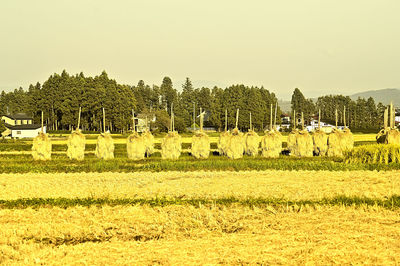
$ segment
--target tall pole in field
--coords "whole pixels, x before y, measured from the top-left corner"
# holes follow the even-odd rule
[[[388,108],[386,108],[384,112],[384,130],[386,130],[388,126]]]
[[[393,128],[394,127],[393,118],[393,114],[394,116],[393,111],[393,102],[391,102],[390,105],[390,128]]]
[[[202,133],[203,129],[203,114],[201,106],[200,108],[200,130]]]
[[[273,105],[271,102],[270,109],[270,129],[269,127],[270,131],[273,129]]]
[[[195,119],[196,121],[195,114],[195,104],[193,101],[193,133],[195,130]]]
[[[134,133],[136,131],[135,122],[135,118],[134,111],[132,108],[132,115],[133,129],[132,127]]]
[[[43,111],[41,111],[41,131],[43,134],[43,127],[44,121],[43,123],[44,119]]]
[[[227,119],[228,121],[227,108],[225,111],[225,132],[227,132],[227,127],[228,123]]]
[[[238,128],[238,124],[239,114],[239,109],[238,107],[236,114],[236,123],[235,128]]]
[[[293,110],[293,128],[295,129],[297,127],[296,118],[296,112],[297,111]]]
[[[79,131],[80,126],[81,114],[81,107],[79,107],[79,111],[78,122],[77,128]]]
[[[337,129],[338,125],[338,111],[339,110],[335,109],[335,126]]]
[[[321,129],[320,119],[321,117],[321,111],[319,108],[318,121],[318,129]]]
[[[251,111],[250,113],[250,126],[249,130],[252,130],[252,120]]]
[[[346,108],[344,105],[343,118],[344,128],[346,128]]]
[[[276,125],[277,115],[277,106],[278,106],[276,102],[275,109],[275,114],[274,125],[274,129],[276,129]]]
[[[173,107],[173,103],[171,103],[171,127],[173,133],[174,131],[174,118]]]
[[[304,116],[302,111],[301,116],[302,130],[304,130]]]
[[[103,131],[105,134],[106,130],[106,119],[105,112],[105,108],[102,109],[103,113]]]

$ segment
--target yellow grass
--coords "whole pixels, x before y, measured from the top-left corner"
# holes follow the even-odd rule
[[[175,265],[200,264],[254,265],[258,264],[275,265],[317,264],[321,265],[344,264],[397,265],[400,259],[400,233],[398,229],[399,213],[374,207],[357,208],[351,207],[308,207],[287,209],[253,208],[234,206],[221,208],[217,207],[209,207],[173,206],[152,208],[147,206],[122,206],[112,207],[101,207],[49,208],[14,210],[0,210],[0,263],[25,265],[40,264],[81,265],[149,265],[160,264]]]
[[[327,197],[333,197],[337,195],[356,196],[363,196],[382,199],[395,195],[400,195],[400,171],[377,172],[373,171],[334,172],[324,171],[287,171],[267,170],[269,171],[227,172],[168,172],[152,173],[148,172],[130,173],[71,173],[65,174],[61,173],[53,174],[36,173],[20,174],[0,174],[0,199],[7,200],[22,198],[83,198],[90,197],[101,198],[105,197],[112,198],[143,198],[166,197],[203,198],[210,199],[228,197],[232,196],[243,199],[251,197],[278,198],[293,200],[315,200]]]

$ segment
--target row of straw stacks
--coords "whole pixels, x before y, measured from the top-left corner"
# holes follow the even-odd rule
[[[382,130],[377,134],[376,138],[378,143],[387,144],[395,144],[400,145],[400,133],[398,129],[396,128],[395,123],[395,109],[393,105],[393,103],[391,103],[389,107],[390,109],[386,108],[384,114],[384,126]],[[388,119],[389,121],[389,127],[388,124]],[[390,115],[389,113],[390,110]]]
[[[327,156],[334,157],[343,157],[346,151],[349,151],[353,149],[354,145],[354,138],[349,128],[346,127],[346,108],[344,108],[343,117],[344,127],[343,131],[337,128],[338,115],[337,110],[335,115],[336,119],[336,126],[328,137],[328,143]]]
[[[269,130],[266,130],[264,135],[261,139],[261,153],[263,157],[268,158],[278,158],[282,151],[282,137],[281,133],[277,130],[276,125],[277,109],[277,105],[275,105],[275,114],[274,125],[273,122],[273,106],[271,103],[270,116],[270,123]]]
[[[302,157],[311,157],[313,156],[314,144],[312,136],[308,133],[308,131],[304,129],[304,117],[302,112],[301,117],[302,129],[300,130],[298,129],[294,126],[293,130],[289,133],[288,137],[287,146],[291,156]],[[294,125],[297,125],[296,124],[296,120],[295,122],[296,116],[294,112]]]

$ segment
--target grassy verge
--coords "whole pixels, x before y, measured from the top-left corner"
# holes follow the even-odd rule
[[[204,205],[219,205],[224,206],[237,205],[255,207],[271,206],[279,208],[281,207],[304,206],[302,205],[315,206],[319,205],[326,206],[377,206],[393,210],[400,208],[400,196],[395,195],[384,200],[365,197],[352,197],[340,195],[332,198],[325,198],[318,200],[300,200],[296,201],[290,200],[271,198],[267,199],[263,198],[251,198],[247,199],[227,198],[222,198],[210,200],[206,199],[169,199],[165,198],[145,199],[127,199],[91,198],[78,198],[74,199],[66,198],[35,198],[27,199],[5,200],[0,200],[0,208],[5,209],[12,209],[16,208],[21,209],[27,208],[50,207],[56,207],[65,208],[77,206],[83,206],[87,207],[109,205],[107,206],[134,205],[147,205],[153,207],[162,207],[172,205],[186,205],[198,207]]]
[[[382,164],[364,164],[360,163],[344,164],[340,158],[323,158],[319,157],[305,158],[294,158],[287,156],[282,156],[277,159],[270,159],[259,157],[254,158],[247,156],[239,160],[232,160],[225,157],[214,155],[210,156],[208,160],[197,160],[186,153],[181,156],[178,161],[165,160],[161,160],[160,155],[156,154],[150,158],[139,161],[131,161],[123,157],[118,157],[112,160],[106,161],[97,159],[93,154],[87,155],[83,161],[71,161],[63,154],[53,155],[51,161],[34,161],[30,155],[0,155],[0,173],[24,173],[33,172],[42,173],[64,172],[68,173],[73,172],[121,172],[152,171],[156,172],[165,171],[219,171],[223,170],[228,171],[263,170],[273,169],[278,170],[319,170],[340,171],[363,170],[400,170],[400,164],[396,163]]]

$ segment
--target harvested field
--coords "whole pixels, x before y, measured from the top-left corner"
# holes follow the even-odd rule
[[[146,206],[112,207],[104,206],[100,207],[49,208],[14,210],[0,209],[0,263],[33,264],[55,262],[62,264],[232,264],[304,264],[308,263],[331,264],[361,263],[385,265],[398,263],[400,259],[400,232],[398,228],[400,213],[375,207],[356,208],[352,207],[308,207],[285,209],[264,208],[203,206],[199,207],[184,206],[152,207]]]
[[[395,195],[400,195],[400,171],[385,171],[381,172],[371,171],[334,172],[324,171],[281,171],[272,170],[268,171],[214,172],[168,172],[152,173],[148,172],[130,173],[95,173],[43,174],[39,173],[17,174],[0,174],[0,200],[10,200],[24,198],[135,198],[153,199],[157,197],[194,199],[193,198],[213,199],[234,197],[239,199],[254,198],[273,198],[295,200],[311,200],[334,197],[338,195],[364,197],[381,199]]]

